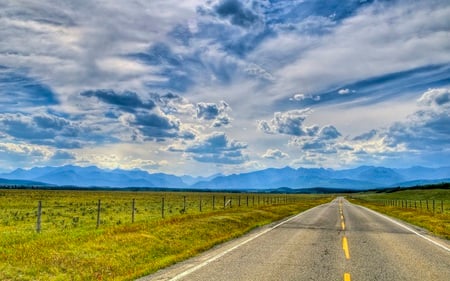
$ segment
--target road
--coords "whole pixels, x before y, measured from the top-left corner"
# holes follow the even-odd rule
[[[337,198],[331,202],[311,209],[287,220],[260,229],[240,238],[215,248],[199,256],[138,280],[222,280],[227,281],[240,280],[342,280],[346,281],[357,280],[418,280],[450,281],[450,245],[449,241],[429,236],[421,229],[396,221],[357,205],[351,204],[343,198]]]

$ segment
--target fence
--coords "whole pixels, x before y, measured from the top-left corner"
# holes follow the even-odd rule
[[[126,193],[123,197],[119,196],[109,197],[93,200],[93,193],[88,200],[76,197],[73,191],[69,196],[43,199],[35,201],[31,198],[22,198],[23,202],[15,202],[14,198],[9,199],[9,203],[0,201],[0,222],[3,226],[28,229],[34,225],[35,232],[43,232],[49,230],[84,228],[89,228],[93,229],[108,226],[117,225],[161,219],[174,216],[180,216],[188,214],[197,214],[207,212],[220,212],[226,209],[247,208],[259,207],[264,205],[287,204],[297,201],[298,197],[294,195],[273,194],[252,194],[190,193],[186,194],[172,193]]]
[[[420,200],[398,199],[386,199],[382,200],[367,200],[370,201],[376,202],[383,205],[397,208],[408,209],[413,209],[426,212],[431,212],[434,214],[441,214],[450,213],[450,201],[442,200],[434,200],[436,199],[428,200]]]

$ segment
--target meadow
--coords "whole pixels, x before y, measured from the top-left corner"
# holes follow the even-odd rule
[[[149,192],[114,191],[27,190],[0,189],[0,280],[132,280],[197,254],[215,245],[244,234],[254,228],[283,218],[331,200],[332,196],[320,195],[248,194],[239,193]]]
[[[450,239],[450,190],[447,185],[426,187],[421,189],[395,190],[388,192],[382,192],[378,193],[374,192],[361,193],[348,196],[351,202],[365,206],[377,211],[400,219],[415,225],[422,227],[443,238]]]

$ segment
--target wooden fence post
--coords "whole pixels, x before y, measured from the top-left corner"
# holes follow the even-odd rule
[[[36,228],[37,233],[40,233],[41,231],[41,220],[42,206],[42,202],[40,201],[38,201],[37,215],[37,219]]]
[[[199,206],[199,211],[202,212],[202,199],[200,196],[199,201],[200,199]]]
[[[444,211],[444,207],[443,200],[441,200],[441,212],[443,215]]]
[[[215,197],[213,194],[212,201],[212,209],[215,210]]]
[[[186,213],[186,196],[183,196],[183,213]]]
[[[223,206],[224,210],[226,206],[226,196],[224,196]]]

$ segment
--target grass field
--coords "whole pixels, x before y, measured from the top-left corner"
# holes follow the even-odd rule
[[[347,197],[353,202],[370,208],[393,217],[396,217],[400,219],[424,228],[443,238],[450,239],[450,189],[438,188],[428,189],[412,189],[393,192],[371,193],[364,193],[352,195]]]
[[[199,253],[215,245],[243,234],[254,228],[332,200],[332,196],[307,195],[196,193],[73,191],[0,190],[0,280],[132,280]],[[41,233],[36,232],[38,201],[41,201]],[[100,199],[100,224],[97,228],[98,203]]]

